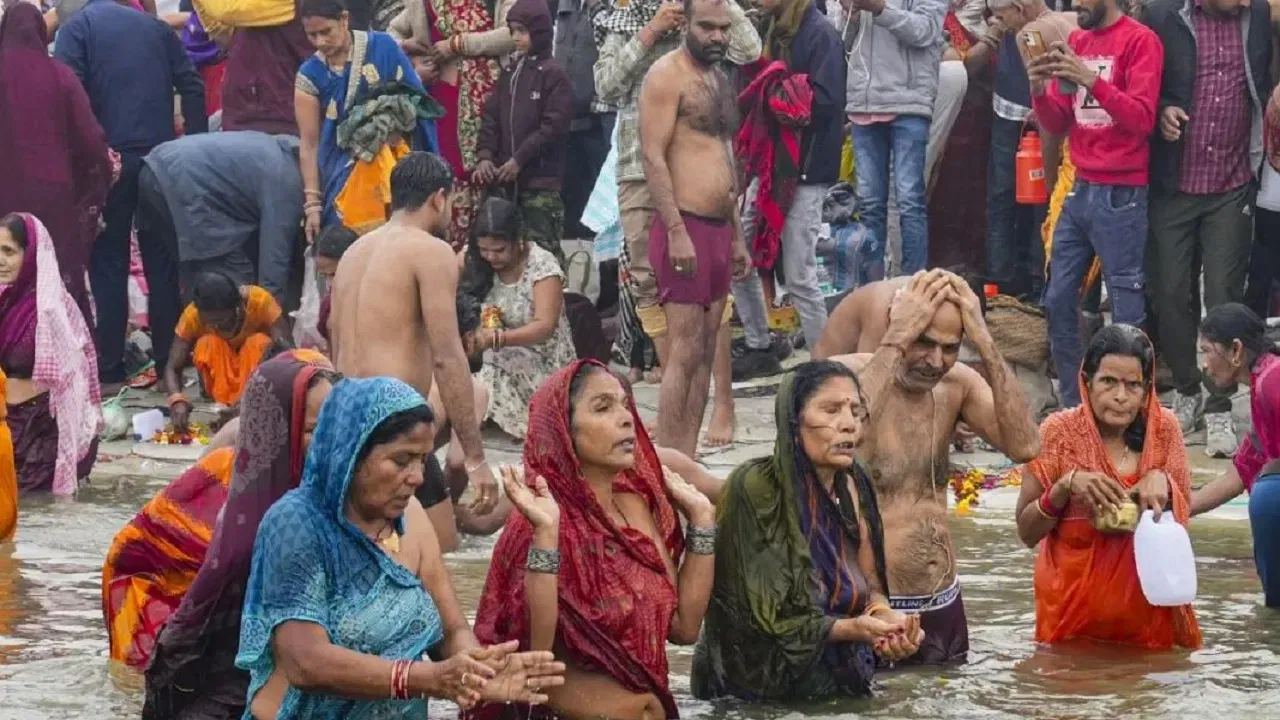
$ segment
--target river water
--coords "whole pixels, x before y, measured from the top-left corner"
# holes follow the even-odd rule
[[[958,669],[885,675],[875,699],[784,709],[698,702],[687,695],[691,648],[671,648],[672,678],[684,717],[743,719],[822,717],[924,718],[1165,718],[1181,716],[1280,718],[1280,615],[1261,608],[1246,522],[1198,521],[1192,532],[1199,559],[1199,612],[1206,648],[1194,653],[1140,653],[1103,645],[1050,650],[1033,644],[1032,553],[1019,545],[1011,518],[978,515],[953,521],[965,601],[971,624],[971,663]],[[137,718],[140,705],[137,678],[113,677],[107,670],[107,646],[101,611],[100,567],[112,536],[161,485],[160,481],[128,477],[121,482],[86,488],[75,502],[42,497],[25,499],[16,542],[0,544],[0,720]],[[463,606],[473,612],[483,585],[492,539],[470,539],[449,561]],[[446,718],[454,713],[439,702],[431,714]]]

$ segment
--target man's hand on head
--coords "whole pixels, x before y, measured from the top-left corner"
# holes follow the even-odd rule
[[[981,302],[977,295],[967,281],[955,274],[943,271],[949,277],[950,285],[949,299],[956,303],[961,312],[965,336],[976,342],[988,335],[987,328],[982,312]]]
[[[889,325],[881,344],[893,346],[903,351],[929,327],[940,304],[952,295],[950,274],[940,269],[917,272],[906,286],[896,292],[890,308]]]

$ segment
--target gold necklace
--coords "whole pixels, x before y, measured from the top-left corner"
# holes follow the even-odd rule
[[[382,537],[382,533],[381,529],[375,536],[369,538],[382,549],[392,554],[397,554],[400,550],[400,536],[395,530],[394,525],[389,523],[385,529],[391,530],[386,537]]]

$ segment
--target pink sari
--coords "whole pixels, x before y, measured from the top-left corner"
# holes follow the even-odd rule
[[[30,342],[29,333],[34,333],[34,357],[31,379],[36,386],[48,392],[49,410],[57,425],[57,450],[52,489],[55,495],[72,495],[78,485],[78,462],[92,451],[102,423],[101,403],[95,348],[82,313],[68,291],[61,276],[52,240],[46,227],[32,215],[23,213],[28,241],[24,267],[15,283],[0,289],[0,307],[7,308],[0,320],[0,350]],[[34,310],[34,329],[29,321]]]

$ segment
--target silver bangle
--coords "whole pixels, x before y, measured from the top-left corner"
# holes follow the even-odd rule
[[[686,549],[689,554],[698,555],[714,555],[717,528],[713,526],[709,528],[689,527],[686,532]]]
[[[530,572],[555,575],[559,572],[561,561],[560,551],[556,550],[549,550],[530,546],[526,561],[526,570]]]

